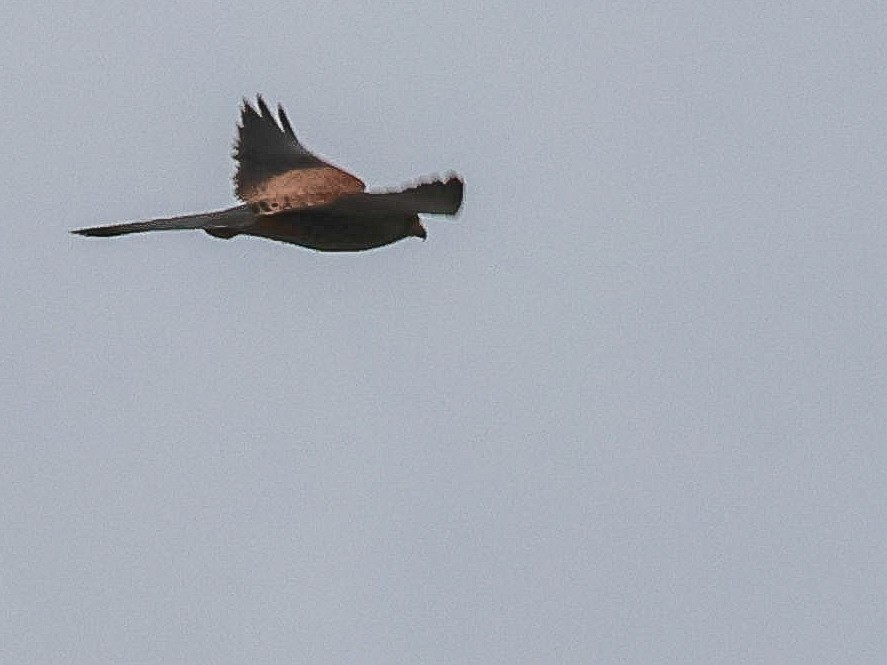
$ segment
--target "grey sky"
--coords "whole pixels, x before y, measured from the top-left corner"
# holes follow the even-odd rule
[[[881,2],[550,3],[531,9],[512,3],[180,3],[12,2],[0,23],[4,225],[0,272],[0,663],[299,663],[882,663],[887,652],[887,304],[887,48],[887,10]],[[325,255],[256,239],[222,241],[189,231],[100,241],[70,236],[73,227],[231,206],[231,146],[240,98],[260,92],[284,104],[303,143],[379,187],[454,168],[467,179],[466,203],[458,220],[428,219],[429,237],[358,255]]]

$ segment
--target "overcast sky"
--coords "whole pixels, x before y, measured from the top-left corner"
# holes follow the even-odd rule
[[[887,646],[887,13],[883,2],[554,2],[527,9],[514,2],[84,2],[11,0],[0,23],[3,236],[0,253],[0,663],[161,665],[291,663],[315,664],[884,663]],[[67,234],[74,227],[232,206],[231,150],[240,99],[258,92],[284,104],[303,143],[379,188],[454,169],[468,182],[460,217],[427,220],[428,236],[362,254],[329,255],[253,238],[218,240],[194,231],[95,240]]]

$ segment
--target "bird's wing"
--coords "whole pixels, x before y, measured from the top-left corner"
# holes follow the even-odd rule
[[[134,222],[78,229],[72,231],[72,233],[85,236],[102,237],[108,237],[133,233],[153,231],[198,229],[235,230],[245,228],[254,222],[255,217],[247,205],[241,205],[229,209],[211,212]]]
[[[257,96],[257,111],[248,101],[244,101],[234,154],[238,164],[235,180],[236,195],[260,214],[269,214],[327,203],[342,195],[364,191],[365,185],[360,179],[324,161],[306,149],[298,140],[282,107],[278,105],[278,119],[274,118],[261,96]]]

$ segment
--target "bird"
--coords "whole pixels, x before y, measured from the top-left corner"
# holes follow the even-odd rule
[[[313,154],[298,140],[282,105],[278,104],[276,119],[261,95],[257,95],[255,108],[247,99],[243,100],[233,156],[237,164],[234,180],[235,194],[244,203],[224,210],[77,229],[70,232],[83,236],[106,237],[153,231],[180,230],[202,230],[215,238],[230,239],[238,235],[254,236],[297,245],[322,252],[356,252],[384,246],[412,236],[426,240],[427,233],[419,214],[456,215],[462,204],[464,185],[462,178],[454,173],[420,180],[394,191],[367,191],[363,180]]]

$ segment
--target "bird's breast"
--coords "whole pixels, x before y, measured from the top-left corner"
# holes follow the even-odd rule
[[[317,212],[300,211],[259,216],[255,224],[244,232],[248,234],[294,244],[320,251],[360,251],[390,244],[407,235],[404,220],[399,217],[353,216],[334,215]]]

